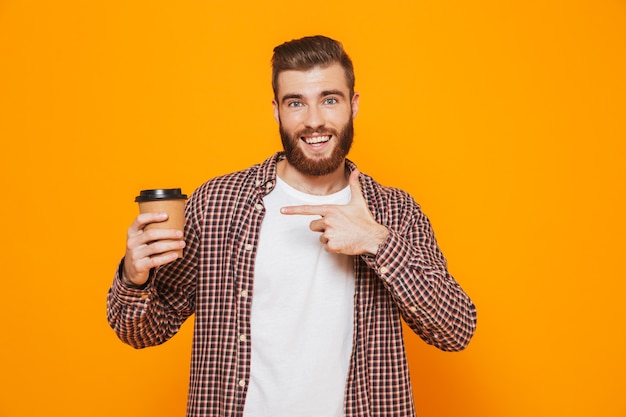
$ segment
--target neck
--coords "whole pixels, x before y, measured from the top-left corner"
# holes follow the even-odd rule
[[[320,176],[313,176],[307,175],[297,170],[285,160],[280,160],[277,165],[277,173],[280,178],[292,187],[302,192],[313,195],[327,195],[335,193],[341,190],[347,186],[349,182],[344,160],[337,169],[328,175]]]

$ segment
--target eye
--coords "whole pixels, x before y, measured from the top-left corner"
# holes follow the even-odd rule
[[[332,105],[333,104],[337,104],[338,102],[337,98],[333,97],[327,97],[329,98],[325,98],[323,103]]]
[[[303,104],[301,101],[294,101],[296,100],[288,102],[287,107],[294,108],[300,107],[304,105]]]

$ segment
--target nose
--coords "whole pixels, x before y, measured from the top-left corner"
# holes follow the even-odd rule
[[[323,111],[316,106],[309,106],[306,113],[305,124],[306,127],[314,130],[324,126],[325,122]]]

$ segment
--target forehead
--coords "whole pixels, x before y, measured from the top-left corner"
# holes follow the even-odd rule
[[[284,71],[279,74],[277,80],[277,95],[279,99],[286,95],[292,95],[315,96],[325,91],[331,91],[335,90],[344,91],[348,97],[349,89],[347,79],[343,67],[338,63],[334,63],[326,67],[317,66],[305,71],[293,70]]]

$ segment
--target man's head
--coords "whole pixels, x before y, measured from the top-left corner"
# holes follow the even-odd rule
[[[288,164],[301,173],[312,176],[323,176],[337,172],[342,167],[353,141],[353,117],[357,114],[359,97],[354,91],[354,74],[352,62],[339,42],[322,36],[314,36],[288,42],[274,48],[273,66],[274,110],[275,118],[279,122],[281,138]]]
[[[344,70],[347,84],[352,98],[354,93],[355,81],[354,71],[352,61],[345,51],[341,43],[325,36],[316,35],[286,42],[274,48],[274,54],[272,58],[272,85],[275,99],[277,99],[278,81],[278,77],[281,72],[289,70],[305,71],[317,67],[326,67],[334,63],[339,63]]]

